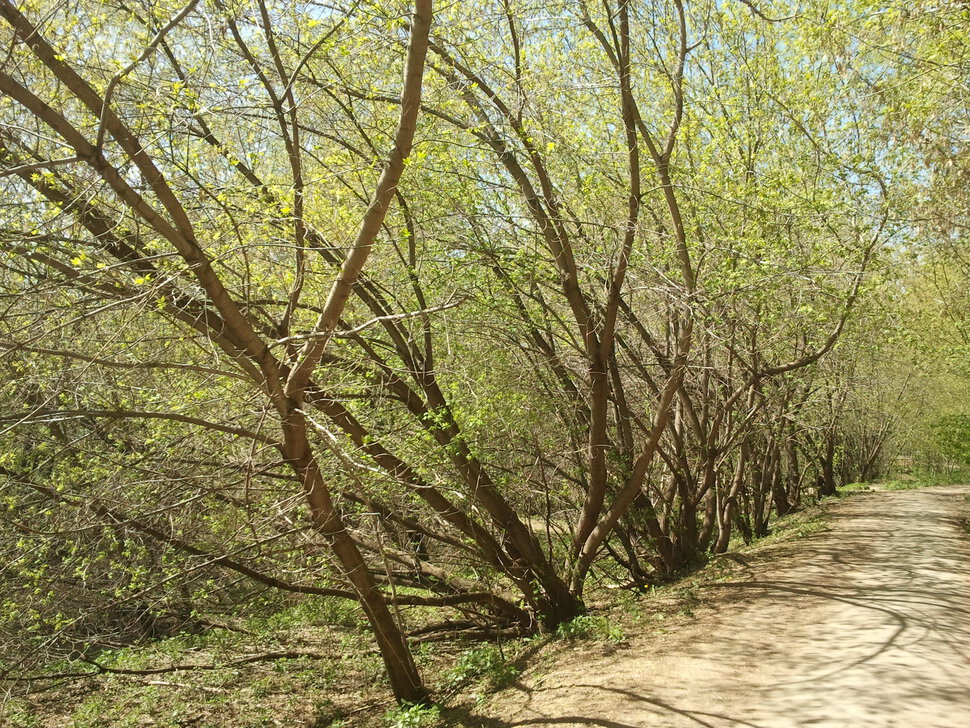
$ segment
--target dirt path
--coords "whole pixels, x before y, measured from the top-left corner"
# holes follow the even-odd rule
[[[861,494],[829,507],[832,527],[785,548],[768,550],[727,583],[704,587],[695,617],[668,634],[643,634],[612,654],[582,644],[546,667],[528,671],[519,686],[500,693],[471,724],[504,728],[515,726],[601,726],[605,728],[756,727],[849,727],[964,728],[970,725],[970,542],[957,515],[970,513],[970,487]]]

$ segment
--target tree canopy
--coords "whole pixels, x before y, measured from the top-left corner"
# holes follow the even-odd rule
[[[583,614],[590,583],[649,587],[730,546],[768,533],[770,521],[848,482],[873,479],[894,468],[967,462],[968,369],[967,120],[967,4],[812,0],[402,1],[144,0],[0,0],[0,186],[0,556],[5,562],[0,630],[14,678],[56,659],[75,657],[267,599],[266,590],[357,602],[366,616],[397,699],[418,703],[428,697],[408,642],[409,610],[423,609],[483,636],[548,631]]]

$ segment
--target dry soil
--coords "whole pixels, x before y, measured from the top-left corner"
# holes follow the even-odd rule
[[[702,600],[693,616],[665,635],[648,628],[611,654],[583,644],[558,654],[553,662],[528,670],[518,685],[498,694],[470,722],[491,728],[579,726],[614,728],[748,727],[970,728],[970,540],[963,520],[970,511],[970,486],[859,494],[829,506],[830,528],[755,558],[726,583],[710,583],[697,588]]]

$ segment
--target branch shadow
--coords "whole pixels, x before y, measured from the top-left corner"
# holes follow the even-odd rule
[[[913,726],[970,725],[970,582],[970,541],[954,511],[969,510],[949,493],[912,497],[902,493],[892,496],[892,512],[871,516],[869,504],[832,509],[830,531],[803,537],[794,550],[774,554],[746,565],[740,581],[702,583],[696,589],[706,597],[696,611],[700,626],[689,639],[675,636],[669,650],[684,664],[714,666],[705,673],[716,685],[690,682],[691,676],[668,674],[645,690],[629,669],[625,681],[611,682],[609,661],[591,662],[581,678],[540,687],[517,686],[519,697],[508,696],[514,715],[501,719],[464,708],[452,713],[458,725],[491,728],[568,725],[632,728],[656,725],[759,728],[770,725],[886,726],[902,715],[914,716]],[[864,717],[857,722],[841,712],[846,709]],[[759,684],[753,673],[770,677]],[[622,659],[638,659],[627,650]],[[727,693],[726,703],[715,698]],[[641,649],[655,651],[647,642]]]

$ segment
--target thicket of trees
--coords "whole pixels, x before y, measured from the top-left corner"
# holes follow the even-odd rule
[[[772,520],[846,482],[877,478],[898,456],[966,458],[967,290],[967,9],[958,1],[924,9],[901,3],[688,1],[277,2],[249,0],[2,1],[0,271],[0,457],[2,592],[0,630],[16,676],[48,661],[191,626],[207,614],[265,599],[265,588],[359,601],[370,623],[398,700],[427,696],[407,643],[407,606],[441,609],[442,628],[515,635],[554,627],[584,612],[584,588],[592,577],[642,586],[669,578],[740,536],[765,536]]]

